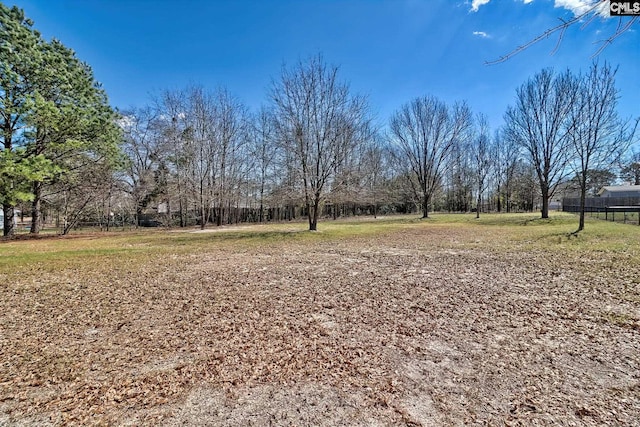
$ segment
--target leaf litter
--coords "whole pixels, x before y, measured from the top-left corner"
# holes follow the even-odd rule
[[[415,227],[376,236],[279,242],[260,245],[209,245],[192,254],[151,254],[147,257],[90,264],[79,262],[62,270],[26,271],[0,286],[0,425],[144,425],[420,426],[443,425],[635,425],[640,418],[640,266],[617,253],[566,253],[516,247],[493,248],[492,239],[505,239],[492,228],[479,237],[477,228]]]

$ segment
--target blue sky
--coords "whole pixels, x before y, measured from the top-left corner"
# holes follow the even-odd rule
[[[182,88],[191,84],[199,84],[212,89],[223,85],[254,110],[267,101],[267,92],[273,79],[278,78],[282,66],[321,53],[328,63],[339,66],[341,78],[349,82],[353,91],[367,95],[380,123],[384,125],[393,111],[416,96],[434,95],[447,102],[466,100],[475,112],[486,114],[494,128],[501,125],[504,111],[514,100],[516,88],[543,68],[587,70],[600,41],[615,30],[617,20],[598,18],[582,29],[577,26],[567,32],[559,49],[552,55],[558,37],[547,39],[501,64],[489,66],[484,61],[496,59],[558,23],[558,18],[571,19],[576,7],[588,0],[476,0],[472,1],[442,0],[192,0],[176,1],[154,0],[5,0],[5,4],[22,7],[46,39],[57,38],[76,51],[78,57],[92,66],[96,77],[107,91],[111,104],[122,110],[142,106],[162,90]],[[623,117],[640,115],[640,25],[636,25],[600,54],[598,59],[619,66],[617,82],[621,93],[619,110]]]

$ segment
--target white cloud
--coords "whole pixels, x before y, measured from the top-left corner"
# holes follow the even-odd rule
[[[480,6],[487,4],[491,1],[489,0],[472,0],[471,9],[472,12],[477,12]]]
[[[473,35],[478,36],[482,38],[491,38],[491,36],[485,32],[483,31],[475,31],[474,30]]]
[[[116,122],[123,130],[128,131],[135,125],[136,121],[135,116],[129,115],[122,115]]]
[[[159,117],[160,120],[169,122],[173,120],[173,118],[171,115],[165,114],[160,114]],[[178,112],[175,116],[176,119],[183,120],[186,116],[187,115],[183,112]]]
[[[554,7],[559,8],[563,8],[572,12],[576,16],[582,15],[590,10],[596,5],[595,13],[596,13],[604,17],[609,17],[608,8],[608,2],[597,0],[554,0]],[[492,0],[472,0],[470,12],[477,12],[481,6],[488,4]],[[535,0],[521,0],[523,4],[530,4]]]
[[[471,8],[470,11],[472,12],[476,12],[479,10],[480,6],[482,6],[489,3],[492,0],[472,0],[471,4]],[[534,1],[532,0],[522,0],[524,4],[528,4]]]
[[[608,16],[608,2],[605,2],[597,0],[555,0],[554,5],[557,8],[563,8],[568,10],[572,12],[575,16],[581,15],[587,12],[597,3],[599,3],[596,9],[596,13],[598,13],[603,16]]]

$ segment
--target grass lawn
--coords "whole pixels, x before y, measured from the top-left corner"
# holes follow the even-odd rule
[[[534,214],[473,215],[435,215],[426,221],[412,216],[320,222],[318,232],[305,231],[306,222],[214,228],[204,231],[178,229],[79,234],[66,237],[0,242],[0,425],[184,425],[409,426],[424,425],[635,425],[640,419],[640,227],[588,219],[585,231],[574,237],[578,217],[559,213],[544,221]]]

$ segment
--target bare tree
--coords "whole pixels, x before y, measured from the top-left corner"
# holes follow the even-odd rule
[[[96,211],[100,226],[108,224],[111,210],[110,200],[113,193],[119,191],[112,167],[108,162],[94,163],[90,160],[76,159],[78,166],[65,180],[52,183],[46,195],[47,204],[55,212],[56,222],[61,234],[67,234],[82,221],[95,222],[96,216],[89,213],[92,206],[101,207]],[[90,167],[83,166],[90,163]]]
[[[275,137],[275,126],[273,113],[263,105],[254,118],[253,128],[251,156],[252,160],[251,164],[255,167],[258,194],[257,195],[259,207],[258,221],[262,223],[265,219],[265,197],[268,187],[269,180],[272,178],[277,153]]]
[[[638,122],[633,125],[630,120],[624,122],[618,118],[617,109],[618,91],[615,86],[616,69],[612,69],[609,64],[600,65],[594,61],[587,75],[579,77],[580,83],[577,99],[572,108],[570,117],[571,123],[569,134],[575,156],[572,165],[577,176],[580,189],[580,214],[578,232],[583,231],[585,224],[585,202],[589,175],[595,169],[601,168],[605,169],[616,163],[627,149],[633,138]]]
[[[246,145],[249,139],[250,123],[249,116],[246,108],[225,89],[221,88],[214,94],[214,114],[212,123],[213,141],[212,153],[217,171],[217,176],[214,176],[217,209],[216,222],[218,226],[225,222],[231,222],[230,211],[233,201],[239,198],[238,193],[241,189],[241,182],[246,171],[244,158]]]
[[[370,203],[367,196],[368,188],[366,182],[371,164],[365,164],[373,158],[366,159],[368,149],[375,144],[376,132],[362,125],[360,137],[351,139],[343,144],[343,151],[340,162],[336,162],[329,193],[332,204],[332,211],[334,218],[341,215],[357,215],[363,204]]]
[[[371,140],[364,150],[360,162],[363,180],[361,190],[363,194],[363,199],[368,203],[372,205],[374,217],[377,217],[379,203],[385,199],[385,192],[383,187],[389,166],[388,162],[389,154],[388,149],[378,137]]]
[[[188,209],[190,201],[190,193],[188,184],[190,175],[188,169],[192,157],[188,142],[191,130],[186,119],[187,103],[185,91],[179,90],[171,91],[166,89],[156,101],[156,108],[159,112],[165,149],[163,156],[166,160],[169,177],[167,184],[167,192],[166,197],[167,222],[171,225],[173,206],[177,206],[180,227],[188,226]]]
[[[211,210],[213,205],[215,180],[217,175],[216,164],[214,155],[215,145],[213,133],[213,124],[215,111],[214,100],[211,94],[201,87],[191,87],[186,92],[184,103],[184,110],[179,117],[184,123],[181,135],[182,149],[181,155],[185,163],[185,183],[195,202],[195,206],[200,227],[204,229],[211,216]]]
[[[473,195],[473,191],[475,187],[475,174],[473,170],[472,148],[471,139],[454,144],[450,158],[447,163],[444,175],[443,184],[445,191],[445,203],[447,210],[455,212],[467,212],[472,209]]]
[[[640,151],[633,151],[628,159],[623,160],[620,172],[620,178],[635,185],[640,185]]]
[[[127,158],[124,170],[126,176],[123,180],[124,186],[132,198],[135,205],[135,211],[134,215],[136,226],[140,225],[141,216],[152,196],[156,187],[155,178],[155,172],[159,164],[160,157],[164,154],[163,141],[158,120],[158,112],[148,107],[125,112],[120,120],[120,125],[123,131],[123,151]]]
[[[429,206],[436,186],[440,183],[445,166],[451,152],[456,144],[469,139],[469,131],[472,125],[472,115],[466,103],[456,104],[451,108],[435,97],[425,96],[412,101],[393,114],[390,123],[390,136],[393,144],[397,146],[400,159],[412,173],[411,178],[416,181],[412,185],[422,200],[422,206],[423,218],[428,218]]]
[[[292,68],[283,68],[280,80],[274,81],[270,96],[274,107],[278,137],[285,150],[293,153],[302,179],[305,206],[307,211],[310,230],[316,230],[320,208],[325,196],[324,192],[338,164],[342,163],[351,145],[362,136],[363,128],[368,126],[367,106],[364,98],[351,95],[348,85],[338,80],[338,68],[324,64],[322,56],[318,55]]]
[[[508,107],[505,117],[505,136],[513,143],[521,147],[527,159],[535,167],[542,199],[542,218],[549,218],[549,200],[553,195],[558,185],[567,174],[567,165],[571,158],[570,124],[567,120],[577,96],[577,87],[576,80],[569,71],[556,75],[552,69],[544,69],[517,89],[516,105]]]
[[[476,218],[479,218],[482,205],[482,197],[486,189],[492,164],[491,153],[491,145],[489,133],[489,126],[485,115],[478,115],[478,131],[474,139],[472,146],[472,150],[476,183],[477,200],[476,205]]]
[[[523,211],[532,212],[536,206],[540,191],[536,189],[538,179],[536,169],[531,163],[523,160],[518,160],[515,165],[510,185],[510,199],[511,211]]]
[[[492,150],[492,154],[494,161],[493,170],[497,196],[497,211],[502,212],[503,208],[509,213],[511,209],[511,198],[515,174],[520,154],[519,149],[516,145],[511,143],[505,136],[504,131],[500,130],[495,132]]]
[[[160,133],[163,140],[161,161],[155,169],[156,181],[164,186],[162,195],[169,217],[171,213],[170,203],[177,205],[181,226],[186,226],[194,216],[202,228],[212,221],[219,225],[237,219],[235,212],[248,191],[248,145],[250,138],[250,119],[246,107],[223,87],[211,92],[200,86],[192,86],[180,91],[165,91],[157,104]]]

